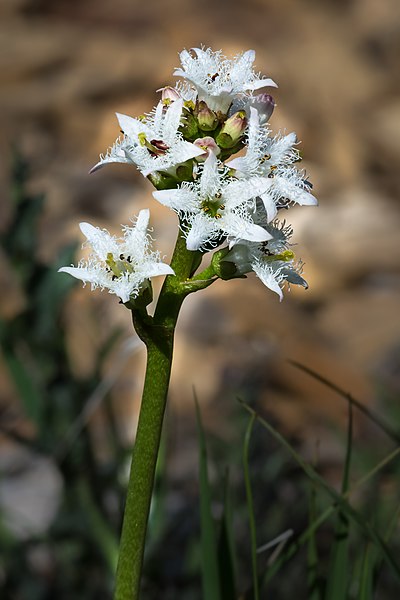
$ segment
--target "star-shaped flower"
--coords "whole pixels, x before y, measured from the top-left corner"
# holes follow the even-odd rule
[[[267,224],[264,219],[260,219],[271,236],[267,242],[257,243],[245,241],[240,241],[232,247],[230,251],[222,260],[236,264],[237,274],[243,275],[251,271],[255,272],[264,285],[276,293],[282,301],[283,298],[282,286],[289,284],[301,285],[307,289],[308,285],[302,276],[303,263],[296,260],[293,251],[289,249],[290,245],[289,241],[293,232],[291,227],[276,220],[272,223]]]
[[[118,162],[122,163],[135,164],[145,177],[156,171],[168,171],[180,164],[202,154],[201,149],[189,142],[184,140],[178,130],[181,124],[181,120],[184,100],[180,97],[166,106],[164,102],[160,101],[153,113],[142,119],[138,119],[125,115],[117,113],[117,118],[121,129],[124,135],[119,139],[115,143],[105,156],[101,156],[99,162],[91,169],[91,173],[108,163]]]
[[[187,249],[192,250],[201,250],[210,245],[215,246],[219,244],[221,237],[227,237],[231,240],[242,239],[259,242],[268,240],[271,236],[265,229],[253,222],[252,211],[255,207],[255,198],[263,193],[270,185],[269,178],[253,177],[244,180],[236,180],[226,176],[226,169],[220,168],[217,157],[210,151],[198,182],[182,184],[180,188],[153,192],[154,198],[183,216],[188,225],[187,236]]]
[[[178,68],[174,71],[174,75],[182,77],[193,84],[197,90],[199,101],[204,100],[210,109],[226,114],[235,96],[270,86],[277,87],[276,83],[271,79],[262,79],[259,74],[254,72],[253,65],[255,58],[255,50],[249,50],[231,60],[222,55],[221,51],[214,52],[210,49],[192,48],[194,55],[184,49],[180,54],[182,68]]]
[[[151,239],[147,231],[150,215],[148,209],[141,210],[133,227],[123,227],[124,238],[119,241],[106,230],[95,227],[88,223],[80,223],[80,228],[94,252],[87,261],[81,261],[78,267],[62,267],[58,271],[67,273],[80,280],[90,283],[92,289],[99,287],[117,295],[125,303],[138,296],[145,281],[153,276],[175,274],[170,266],[161,262],[159,253],[150,250]]]
[[[263,201],[269,221],[275,218],[278,208],[281,204],[286,206],[291,203],[296,203],[300,205],[317,205],[318,201],[310,192],[310,185],[305,178],[303,173],[292,165],[300,159],[296,146],[297,140],[295,132],[284,136],[279,134],[271,138],[269,129],[261,125],[259,115],[255,108],[251,106],[247,137],[247,151],[245,155],[234,159],[227,163],[227,166],[236,170],[243,177],[256,176],[268,177],[271,181],[271,185],[267,192],[259,196]]]

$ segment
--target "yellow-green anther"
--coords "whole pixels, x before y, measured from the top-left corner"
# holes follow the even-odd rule
[[[147,147],[147,143],[146,134],[142,132],[138,134],[138,137],[140,145],[145,147],[146,145]]]
[[[281,261],[288,262],[292,261],[295,257],[295,255],[293,251],[289,250],[286,250],[278,254],[274,254],[270,256],[266,256],[267,260],[274,261],[278,260]]]
[[[118,265],[114,258],[113,254],[109,252],[108,254],[107,252],[107,257],[105,262],[112,272],[116,277],[120,277],[122,275],[122,271],[118,268]]]

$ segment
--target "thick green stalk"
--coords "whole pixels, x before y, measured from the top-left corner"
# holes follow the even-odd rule
[[[186,249],[185,241],[179,233],[171,265],[176,275],[167,277],[162,288],[155,313],[154,318],[148,317],[144,311],[133,311],[133,322],[138,334],[147,346],[147,366],[141,406],[132,460],[119,553],[114,600],[138,600],[139,594],[147,525],[153,487],[155,470],[159,447],[172,363],[174,332],[180,308],[185,297],[190,292],[182,285],[190,277],[196,254]]]

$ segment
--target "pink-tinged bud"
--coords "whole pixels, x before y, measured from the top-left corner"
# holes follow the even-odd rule
[[[276,104],[272,96],[266,93],[257,95],[250,100],[250,106],[254,107],[258,112],[261,124],[268,122],[275,108]]]
[[[177,90],[169,86],[165,86],[167,87],[161,88],[157,92],[161,92],[161,101],[162,101],[164,105],[168,106],[169,105],[180,98],[180,95]]]
[[[212,137],[206,136],[208,137],[198,138],[192,143],[200,148],[204,150],[204,154],[196,157],[197,161],[201,162],[205,161],[210,153],[214,153],[217,157],[220,153],[220,149]]]
[[[205,101],[199,101],[197,109],[197,119],[199,128],[204,131],[211,131],[215,130],[218,124],[218,119],[216,115],[207,105]]]
[[[242,110],[237,112],[228,119],[224,124],[221,130],[216,139],[218,145],[225,149],[227,148],[231,148],[237,144],[242,136],[247,126],[248,121],[246,116],[246,112]]]

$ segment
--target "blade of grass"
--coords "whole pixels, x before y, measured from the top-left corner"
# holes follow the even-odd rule
[[[265,582],[270,581],[284,564],[302,547],[325,521],[336,512],[338,505],[335,503],[326,508],[324,512],[299,536],[275,562],[270,562],[270,567],[265,576]],[[396,448],[392,453],[386,457],[364,476],[356,482],[353,486],[343,497],[347,498],[397,456],[400,454],[400,448]],[[400,513],[400,506],[393,520],[393,524],[395,524]],[[387,542],[390,536],[385,536]]]
[[[243,407],[278,441],[284,446],[300,467],[312,481],[332,497],[346,516],[358,524],[363,533],[374,542],[383,554],[387,562],[398,577],[400,577],[400,568],[393,557],[384,541],[378,533],[365,519],[361,514],[350,505],[342,495],[334,490],[310,465],[306,463],[294,449],[289,442],[264,419],[257,414],[254,410],[242,401],[239,400]]]
[[[315,534],[315,530],[313,530],[309,536],[307,548],[307,583],[309,600],[317,600],[320,598],[320,594],[318,578],[318,553]],[[309,504],[309,522],[310,524],[314,523],[317,517],[316,510],[316,490],[315,485],[311,484]]]
[[[398,444],[400,444],[400,434],[392,428],[380,418],[380,416],[356,399],[349,393],[340,388],[338,385],[332,382],[312,369],[294,360],[289,360],[288,362],[300,370],[306,373],[330,389],[334,391],[348,402],[354,407],[355,407],[372,421],[394,441]]]
[[[235,600],[237,596],[235,590],[235,568],[233,538],[232,515],[232,509],[230,500],[229,485],[229,473],[227,472],[225,477],[224,486],[224,507],[222,516],[218,548],[218,556],[219,578],[221,585],[221,600]]]
[[[387,543],[393,534],[399,521],[400,513],[400,503],[393,515],[392,519],[390,519],[389,523],[386,530],[384,538]],[[376,560],[373,569],[373,588],[375,593],[377,587],[380,574],[383,562],[383,559],[381,555],[379,555]]]
[[[196,417],[198,433],[199,453],[200,504],[201,540],[202,575],[203,589],[203,597],[215,600],[221,600],[217,555],[217,545],[215,531],[215,524],[212,516],[211,507],[211,493],[208,476],[206,441],[201,419],[201,415],[195,391],[194,395],[196,410]]]
[[[364,552],[361,569],[360,586],[358,595],[356,600],[373,600],[373,588],[372,584],[373,580],[373,570],[371,562],[371,554],[373,549],[369,541],[366,545]]]
[[[256,531],[251,484],[249,469],[249,446],[253,427],[256,417],[254,413],[251,416],[245,433],[243,449],[243,462],[245,486],[246,491],[247,507],[250,528],[251,550],[253,588],[254,600],[259,600],[259,587],[257,573],[257,550]]]
[[[335,532],[335,541],[332,548],[330,565],[325,600],[335,600],[339,598],[346,598],[348,585],[349,521],[347,517],[340,509],[338,515],[338,520]],[[345,463],[343,471],[342,486],[341,492],[343,496],[348,491],[352,450],[353,419],[352,404],[348,403],[348,409],[349,413],[348,418],[348,428],[346,454]]]

